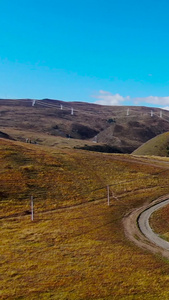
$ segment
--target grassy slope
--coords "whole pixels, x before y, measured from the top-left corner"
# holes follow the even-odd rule
[[[91,299],[169,299],[169,287],[168,280],[169,265],[149,253],[139,249],[127,241],[124,235],[121,221],[124,214],[134,207],[141,205],[145,201],[151,201],[159,196],[169,192],[168,182],[169,176],[169,170],[163,171],[158,166],[139,164],[145,160],[138,157],[133,164],[133,158],[127,155],[113,155],[93,153],[69,149],[47,148],[41,146],[7,141],[0,139],[1,180],[0,197],[1,201],[0,226],[1,245],[0,250],[1,263],[0,282],[0,293],[1,299]],[[25,215],[30,209],[30,195],[34,195],[35,203],[35,222],[30,222],[30,215]],[[106,184],[111,185],[111,207],[106,206]],[[114,194],[117,198],[112,197]]]
[[[169,145],[169,132],[167,132],[162,134],[161,134],[150,140],[141,146],[132,153],[135,155],[147,155],[164,156],[168,156],[169,154],[169,150],[168,152],[167,148]]]

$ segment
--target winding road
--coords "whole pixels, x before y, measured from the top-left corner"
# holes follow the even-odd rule
[[[166,250],[169,250],[169,242],[166,241],[158,236],[158,234],[154,233],[150,226],[149,221],[151,214],[155,212],[157,210],[168,204],[169,204],[169,199],[166,200],[154,205],[147,209],[142,212],[139,216],[137,220],[140,230],[149,240],[150,241],[160,247]]]
[[[127,238],[138,246],[142,248],[150,251],[155,254],[160,254],[168,259],[169,259],[169,242],[165,241],[164,239],[160,238],[158,234],[154,233],[149,224],[149,220],[152,213],[161,208],[164,206],[169,205],[169,194],[161,197],[157,199],[150,204],[146,204],[140,208],[134,209],[124,216],[123,221],[124,231]]]

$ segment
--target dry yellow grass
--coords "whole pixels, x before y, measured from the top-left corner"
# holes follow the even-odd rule
[[[91,153],[80,151],[50,148],[1,140],[0,145],[1,178],[0,187],[0,209],[0,234],[1,238],[0,251],[0,299],[56,299],[60,300],[115,299],[169,299],[169,267],[168,262],[137,247],[125,239],[122,223],[123,216],[131,209],[140,205],[145,201],[150,201],[169,192],[168,182],[169,176],[169,169],[164,170],[160,168],[161,160],[156,166],[154,161],[150,166],[143,158],[133,158],[127,155],[114,155]],[[29,216],[26,212],[30,210],[30,195],[34,195],[35,219],[32,223]],[[110,185],[111,206],[107,207],[106,190],[106,185]]]
[[[137,149],[133,152],[133,154],[138,155],[148,155],[165,156],[169,157],[169,146],[168,148],[169,142],[169,132],[165,132],[165,133],[160,134],[149,140],[145,143],[143,144]]]

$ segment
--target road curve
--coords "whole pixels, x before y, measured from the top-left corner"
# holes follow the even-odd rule
[[[155,200],[150,204],[151,203],[146,203],[142,206],[141,207],[130,210],[123,218],[123,224],[124,232],[127,238],[128,239],[139,247],[147,250],[152,252],[153,253],[158,255],[160,254],[164,257],[168,259],[169,259],[169,242],[166,241],[162,239],[156,234],[153,232],[149,224],[149,219],[152,213],[164,206],[168,204],[169,204],[169,194],[162,196]]]
[[[165,241],[164,239],[160,238],[158,234],[154,233],[150,226],[149,221],[149,219],[152,213],[166,205],[169,204],[169,199],[165,200],[152,206],[145,210],[141,213],[140,214],[137,220],[140,231],[149,239],[149,241],[166,250],[169,250],[169,242]]]

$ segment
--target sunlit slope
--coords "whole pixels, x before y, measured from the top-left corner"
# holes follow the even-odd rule
[[[169,132],[167,132],[160,135],[159,135],[145,143],[133,152],[132,154],[137,155],[147,155],[164,156],[169,156]]]
[[[1,239],[0,248],[0,299],[48,300],[103,299],[169,299],[168,275],[169,265],[158,257],[138,248],[126,239],[122,222],[123,217],[136,207],[140,206],[146,201],[147,203],[164,194],[169,193],[169,170],[166,163],[160,160],[149,164],[147,159],[134,157],[127,155],[113,155],[67,149],[54,149],[31,144],[9,141],[0,139],[0,235]],[[30,200],[31,194],[34,198],[34,221],[32,222],[30,216]],[[107,205],[107,184],[110,189],[110,206]]]
[[[30,197],[33,196],[36,200],[36,206],[42,211],[48,208],[52,209],[64,207],[68,205],[76,205],[88,201],[106,198],[107,194],[107,185],[114,185],[113,190],[116,194],[120,194],[130,190],[135,189],[135,180],[140,180],[137,188],[142,188],[147,180],[151,182],[153,178],[144,179],[147,173],[147,169],[142,166],[142,170],[140,172],[140,166],[135,165],[129,155],[112,155],[95,153],[79,150],[50,148],[36,145],[11,141],[0,139],[0,158],[1,168],[0,195],[2,202],[4,201],[6,205],[2,207],[1,213],[5,210],[7,214],[11,214],[8,206],[12,207],[12,204],[17,204],[17,208],[18,212],[26,213]],[[128,182],[128,180],[134,180],[133,182]],[[156,177],[155,180],[154,187],[156,184]],[[18,209],[21,205],[21,210]],[[137,179],[135,176],[137,173]]]

